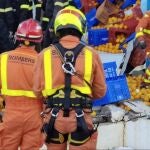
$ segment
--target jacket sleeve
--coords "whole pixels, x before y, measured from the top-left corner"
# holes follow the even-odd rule
[[[47,1],[45,5],[45,9],[44,14],[42,18],[42,25],[43,31],[45,31],[49,22],[52,18],[53,17],[54,5],[54,1],[52,0],[47,0]],[[44,3],[43,4],[44,6]]]
[[[20,13],[19,18],[19,22],[21,22],[27,19],[28,17],[28,13],[30,6],[28,0],[20,0],[19,2],[19,6],[20,12],[19,10]]]
[[[53,15],[49,25],[49,27],[53,29],[54,27],[54,21],[56,16],[59,11],[69,5],[69,1],[67,0],[55,0],[54,2],[54,6]]]
[[[5,23],[1,18],[0,21],[0,32],[1,30],[0,37],[0,53],[10,50],[14,49],[14,45],[13,41],[9,38],[9,33]]]
[[[13,9],[11,3],[11,1],[9,0],[5,0],[5,18],[8,29],[10,31],[14,32],[14,27],[15,21]]]
[[[105,77],[102,63],[97,52],[95,52],[94,55],[93,62],[94,60],[93,65],[94,63],[93,68],[93,76],[92,91],[93,99],[101,98],[105,95],[106,91],[106,88]]]
[[[4,14],[5,12],[5,1],[4,0],[0,0],[0,19],[5,20]]]
[[[35,3],[36,11],[36,15],[35,19],[39,21],[40,21],[41,17],[42,4],[43,3],[38,0],[35,0],[34,3]]]
[[[44,87],[44,72],[43,57],[43,52],[40,52],[38,56],[36,62],[34,66],[34,70],[33,85],[33,90],[35,94],[38,98],[42,98],[43,97],[42,95],[42,91]]]

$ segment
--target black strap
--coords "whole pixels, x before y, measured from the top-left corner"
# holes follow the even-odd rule
[[[82,97],[80,98],[70,98],[70,107],[74,108],[77,107],[81,107],[82,109],[84,108],[88,109],[92,109],[92,102],[90,98],[86,97]],[[46,104],[48,108],[59,107],[61,108],[65,105],[64,104],[65,99],[64,98],[54,97],[56,98],[50,97],[48,97]]]
[[[51,139],[51,134],[54,129],[54,125],[57,115],[59,111],[59,109],[60,108],[56,107],[52,109],[51,113],[51,117],[49,123],[44,124],[43,129],[43,131],[47,133],[46,142],[49,143]]]
[[[77,132],[79,132],[80,133],[81,131],[85,138],[86,136],[87,138],[91,136],[96,130],[93,129],[89,130],[86,122],[84,117],[84,113],[82,109],[83,108],[77,107],[79,108],[75,108],[76,115],[77,119]],[[75,134],[74,135],[75,137]]]
[[[64,117],[68,117],[69,116],[70,100],[71,84],[71,74],[69,74],[65,73],[65,86],[64,91],[65,95],[64,110]],[[74,67],[75,65],[76,59],[83,48],[84,46],[83,44],[79,44],[74,48],[69,50],[72,52],[73,52],[74,56],[74,58],[73,62],[71,62]],[[54,47],[58,47],[57,48],[60,52],[63,57],[65,56],[65,54],[69,49],[64,48],[60,43],[58,43],[54,45],[56,46]],[[69,59],[68,61],[70,61]]]

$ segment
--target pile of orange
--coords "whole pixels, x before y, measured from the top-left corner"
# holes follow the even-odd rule
[[[140,86],[143,80],[143,76],[141,75],[137,76],[128,76],[127,79],[130,92],[131,96],[131,99],[134,100],[142,100],[146,102],[146,104],[150,104],[150,89],[144,88],[140,88]]]

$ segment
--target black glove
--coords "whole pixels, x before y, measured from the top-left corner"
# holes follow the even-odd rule
[[[146,47],[146,42],[144,41],[139,41],[139,45],[141,49],[145,49]]]

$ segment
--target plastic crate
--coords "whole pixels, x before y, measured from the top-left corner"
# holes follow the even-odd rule
[[[136,0],[125,0],[123,4],[122,4],[120,8],[123,9],[124,9],[136,3]]]
[[[107,63],[103,63],[104,73],[105,71],[105,77],[108,78],[116,77],[117,76],[117,72],[116,71],[117,67],[116,62],[111,62]]]
[[[107,89],[106,95],[101,99],[97,99],[93,101],[93,107],[105,105],[118,102],[121,101],[130,99],[131,95],[130,97],[130,92],[128,87],[125,75],[121,75],[123,76],[112,77],[114,78],[108,78],[106,79]]]
[[[108,41],[109,33],[107,29],[103,28],[104,29],[90,29],[88,32],[88,44],[90,45],[97,46],[102,44],[106,44]]]
[[[78,9],[81,9],[82,8],[82,4],[81,0],[73,0],[73,1]]]
[[[96,17],[96,8],[91,9],[88,13],[86,13],[85,17],[86,15],[87,23],[87,27],[90,28],[93,26],[98,24],[99,22],[99,21]]]

